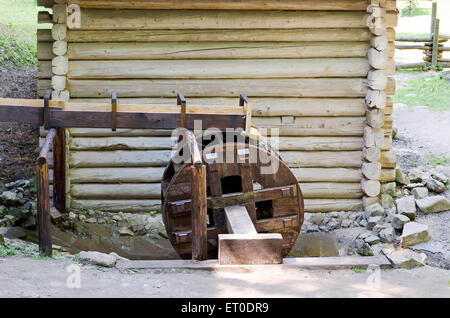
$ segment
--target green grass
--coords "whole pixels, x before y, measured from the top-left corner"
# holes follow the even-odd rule
[[[7,64],[13,64],[19,66],[31,66],[37,64],[37,46],[36,41],[37,19],[38,8],[35,0],[0,0],[0,63]]]
[[[400,33],[396,33],[396,37],[412,37],[416,38],[425,37],[430,37],[430,34],[428,33],[421,33],[403,32],[398,32]]]
[[[406,17],[422,16],[431,14],[431,9],[425,8],[416,8],[418,7],[413,8],[412,12],[410,13],[409,6],[405,7],[401,10],[401,16]]]
[[[420,105],[429,107],[430,109],[442,111],[450,109],[450,85],[443,79],[442,79],[437,75],[425,76],[419,76],[408,81],[407,88],[398,88],[393,99],[395,103],[402,103],[411,106],[416,106]]]
[[[450,157],[448,156],[443,155],[429,154],[425,159],[427,163],[435,167],[435,166],[440,165],[446,166],[450,166]]]

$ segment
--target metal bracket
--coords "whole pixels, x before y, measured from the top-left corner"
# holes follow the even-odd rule
[[[177,105],[181,107],[180,114],[181,114],[180,123],[180,127],[185,128],[186,128],[186,100],[183,94],[179,92],[177,94]]]
[[[49,130],[50,128],[50,117],[49,102],[51,99],[52,89],[47,89],[44,96],[44,100],[43,119],[43,125],[45,130]]]
[[[117,128],[117,95],[115,91],[112,91],[111,108],[111,130],[115,132]]]

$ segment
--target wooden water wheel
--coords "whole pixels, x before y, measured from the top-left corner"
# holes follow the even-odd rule
[[[206,166],[207,198],[207,243],[208,258],[217,258],[218,250],[218,235],[228,233],[225,209],[234,206],[245,206],[256,231],[260,233],[280,233],[282,237],[282,253],[285,257],[296,242],[303,220],[303,198],[297,180],[290,170],[280,159],[278,155],[269,148],[248,143],[228,143],[212,146],[206,146],[203,151],[203,162]],[[190,259],[192,254],[192,232],[191,217],[192,203],[191,182],[192,178],[191,163],[183,163],[175,164],[173,159],[168,165],[164,173],[162,184],[163,220],[172,245],[183,259]]]

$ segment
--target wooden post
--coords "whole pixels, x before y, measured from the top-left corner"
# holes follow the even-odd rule
[[[54,169],[53,186],[53,205],[59,212],[64,213],[66,212],[66,186],[65,159],[65,128],[57,128],[56,133],[53,144],[53,158],[54,164],[53,171]]]
[[[49,131],[39,156],[36,168],[36,177],[37,199],[38,225],[39,251],[45,256],[51,256],[52,254],[51,222],[50,209],[50,196],[49,183],[48,160],[48,154],[56,133],[56,129],[51,128]]]
[[[437,15],[437,4],[436,2],[432,2],[431,22],[430,35],[431,39],[432,38],[434,31],[435,26],[435,22]]]
[[[432,51],[431,66],[432,70],[436,70],[437,64],[437,58],[439,50],[439,19],[435,19],[434,26],[433,38],[432,47]]]
[[[192,165],[192,210],[191,214],[192,224],[192,260],[196,261],[207,260],[207,201],[206,176],[206,165],[198,164],[196,165]]]

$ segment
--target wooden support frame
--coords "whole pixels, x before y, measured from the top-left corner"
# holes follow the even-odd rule
[[[117,129],[117,95],[115,91],[112,92],[111,107],[111,128],[114,133]]]
[[[244,108],[245,116],[245,124],[244,128],[246,132],[246,136],[249,136],[251,128],[252,108],[252,104],[248,98],[245,94],[240,94],[240,96],[239,105]]]
[[[51,220],[50,211],[50,202],[48,157],[52,143],[57,133],[55,128],[49,130],[37,161],[36,170],[37,205],[38,221],[39,252],[46,256],[51,256],[52,254]]]
[[[65,149],[66,143],[65,128],[57,128],[53,144],[53,169],[54,173],[53,182],[53,205],[59,212],[64,213],[66,212],[66,156]]]
[[[185,128],[186,128],[186,107],[187,103],[185,98],[183,94],[179,92],[177,94],[177,105],[180,106],[180,127]]]

